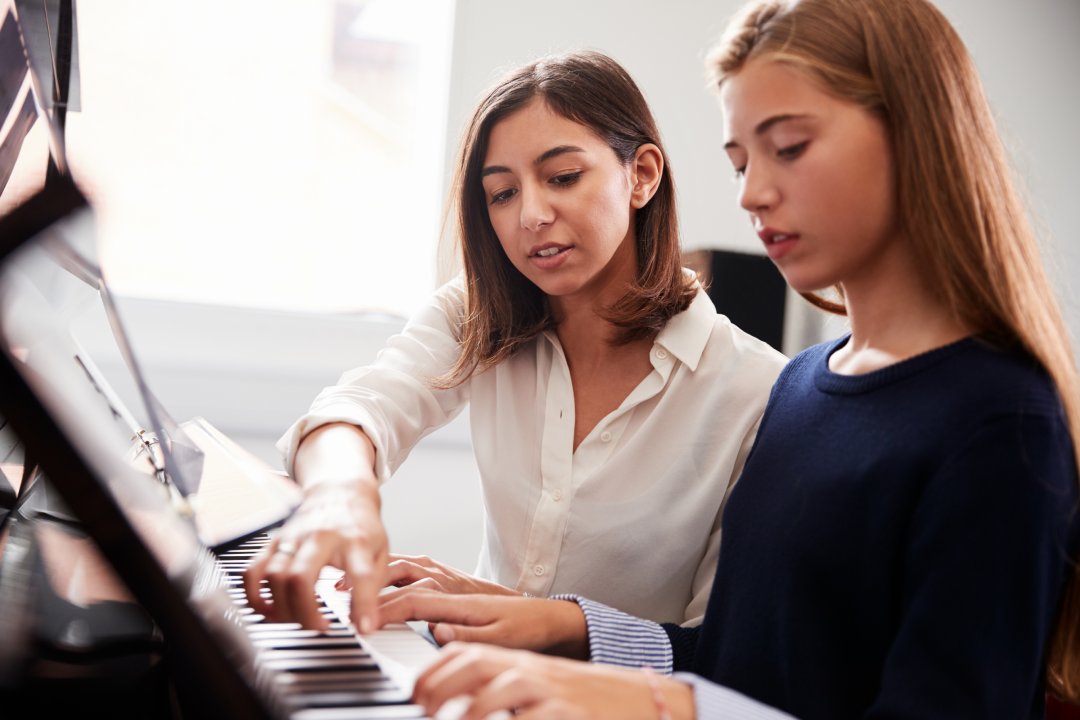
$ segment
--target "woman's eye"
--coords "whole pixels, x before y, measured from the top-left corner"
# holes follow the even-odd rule
[[[781,148],[777,152],[777,156],[783,159],[794,159],[800,156],[809,144],[809,140],[803,142]]]
[[[499,191],[492,194],[490,202],[491,205],[495,205],[504,204],[510,200],[516,193],[516,189],[508,189]]]
[[[552,177],[549,182],[555,186],[564,187],[572,185],[578,181],[582,175],[582,171],[574,171],[576,172],[563,173]]]
[[[734,169],[733,179],[736,181],[740,181],[744,177],[746,169],[745,165]]]

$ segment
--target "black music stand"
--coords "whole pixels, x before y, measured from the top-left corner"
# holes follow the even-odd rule
[[[777,350],[783,352],[783,342],[787,287],[785,280],[768,256],[722,250],[711,250],[710,255],[710,269],[711,281],[708,288],[708,293],[718,311],[724,314],[742,330],[768,343]]]

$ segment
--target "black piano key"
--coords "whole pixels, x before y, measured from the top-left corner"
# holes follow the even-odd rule
[[[254,640],[269,640],[273,639],[290,640],[297,640],[319,638],[351,638],[356,640],[355,634],[347,628],[331,629],[324,631],[302,629],[294,630],[283,630],[268,624],[250,627],[248,634]]]
[[[359,673],[315,673],[311,674],[279,673],[274,679],[275,684],[292,692],[327,692],[365,690],[402,690],[393,680],[378,673],[371,673],[367,676]]]
[[[318,659],[294,658],[277,660],[271,659],[260,661],[260,665],[272,670],[297,673],[304,672],[335,672],[353,670],[368,670],[381,672],[376,663],[369,659],[359,658]]]
[[[286,700],[292,705],[307,708],[316,707],[348,707],[370,705],[401,704],[409,699],[401,690],[389,691],[383,690],[361,691],[351,692],[311,693],[300,693],[290,694]]]
[[[379,706],[352,708],[314,708],[295,711],[291,715],[291,720],[410,720],[414,718],[427,718],[422,706],[408,704],[395,706]]]
[[[260,653],[260,659],[269,660],[290,660],[297,659],[326,660],[330,661],[339,659],[356,658],[362,658],[373,662],[369,653],[357,644],[351,647],[303,650],[283,649],[263,649]]]
[[[317,650],[329,648],[351,648],[360,649],[360,644],[354,637],[342,636],[319,636],[308,638],[286,638],[275,636],[252,639],[257,648],[271,648],[279,650]]]

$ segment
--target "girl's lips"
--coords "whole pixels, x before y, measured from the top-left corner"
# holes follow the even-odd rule
[[[542,270],[549,270],[554,269],[562,265],[573,250],[573,246],[562,247],[552,246],[535,253],[529,256],[529,261],[536,267]],[[551,253],[552,249],[556,252]]]
[[[775,261],[787,254],[794,246],[801,236],[794,234],[778,233],[765,240],[765,249],[769,258]]]
[[[774,260],[786,254],[800,237],[797,233],[790,233],[782,231],[769,227],[762,227],[756,232],[764,244],[767,255]]]

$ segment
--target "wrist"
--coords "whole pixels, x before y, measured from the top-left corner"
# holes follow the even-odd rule
[[[652,667],[646,664],[641,670],[649,690],[659,720],[673,720],[668,704],[667,698],[660,686],[659,679]]]
[[[696,707],[694,699],[693,688],[684,682],[668,677],[658,678],[657,685],[669,714],[670,720],[696,720]]]
[[[589,643],[587,626],[584,613],[579,605],[571,600],[551,600],[542,602],[548,603],[551,609],[550,635],[548,653],[580,660],[589,660]]]
[[[380,497],[378,481],[372,476],[357,476],[349,477],[325,475],[305,479],[301,484],[303,492],[307,495],[314,495],[326,492],[336,492],[349,495],[355,495],[364,499],[371,498],[376,500]]]

